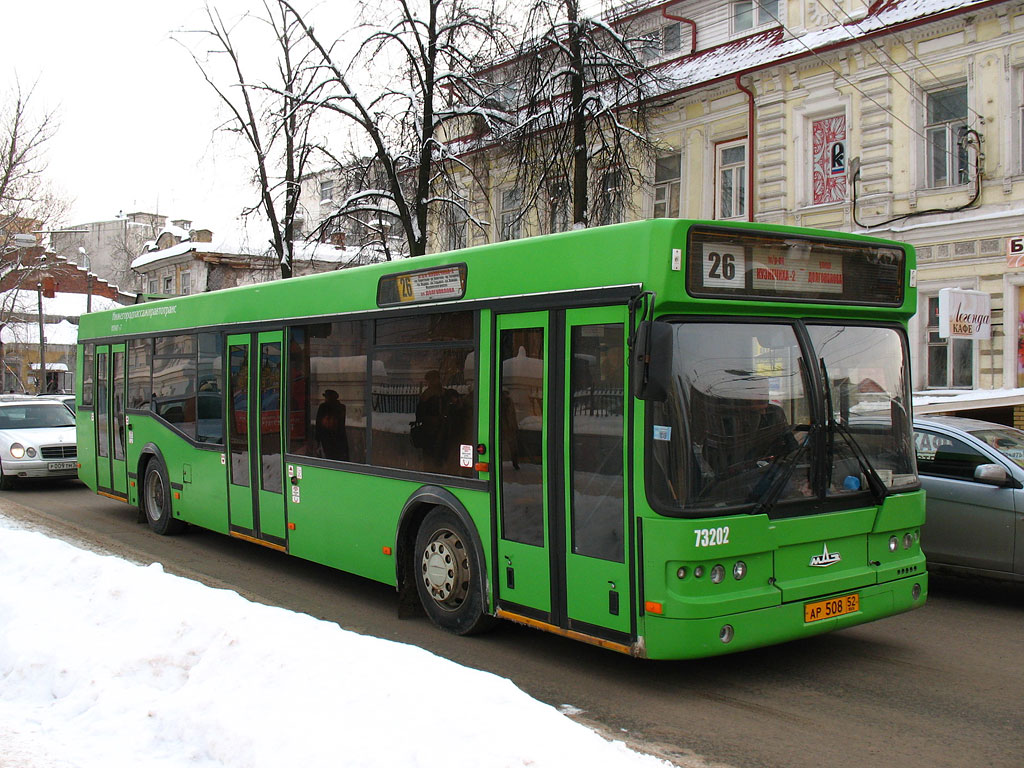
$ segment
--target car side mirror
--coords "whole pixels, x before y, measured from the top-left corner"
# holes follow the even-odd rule
[[[1001,465],[992,463],[979,465],[974,469],[974,480],[981,483],[998,486],[1003,486],[1007,484],[1009,476],[1005,468]]]

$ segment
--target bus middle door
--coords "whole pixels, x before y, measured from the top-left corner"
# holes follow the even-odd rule
[[[251,537],[281,548],[285,546],[285,507],[282,489],[281,408],[282,332],[275,331],[256,334],[235,334],[227,337],[228,381],[228,414],[230,527],[233,533]]]

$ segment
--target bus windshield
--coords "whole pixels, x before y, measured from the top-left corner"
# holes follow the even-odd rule
[[[732,513],[744,506],[794,509],[794,502],[840,499],[867,492],[872,483],[887,490],[904,490],[917,484],[910,429],[906,352],[900,332],[890,327],[814,324],[797,321],[734,322],[678,322],[673,325],[672,384],[666,401],[652,403],[650,441],[652,501],[665,513]]]

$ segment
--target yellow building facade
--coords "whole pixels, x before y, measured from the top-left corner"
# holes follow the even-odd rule
[[[939,0],[773,0],[769,2],[688,1],[656,4],[618,20],[633,32],[646,30],[667,48],[649,62],[669,83],[652,100],[658,154],[647,171],[648,183],[631,191],[622,219],[668,216],[747,220],[864,233],[906,241],[918,248],[919,311],[911,325],[914,389],[939,403],[946,394],[985,390],[990,393],[948,410],[999,407],[1003,412],[978,411],[1007,421],[1024,392],[1001,392],[1024,386],[1024,213],[1024,3]],[[476,228],[461,220],[438,227],[434,250],[553,231],[559,218],[539,203],[508,228],[524,195],[510,186],[514,178],[499,142],[467,154],[465,159],[484,189],[466,184]],[[988,340],[943,339],[938,329],[938,295],[944,287],[987,293],[991,309],[991,336]]]

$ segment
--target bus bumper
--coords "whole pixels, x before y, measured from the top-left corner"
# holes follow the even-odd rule
[[[865,623],[921,607],[927,601],[928,573],[922,572],[905,578],[837,593],[835,598],[855,592],[859,595],[859,609],[851,613],[811,622],[805,622],[804,605],[833,596],[828,595],[750,611],[704,619],[686,619],[668,618],[649,613],[644,616],[644,636],[638,646],[639,654],[652,659],[691,659],[733,653],[813,636]]]

